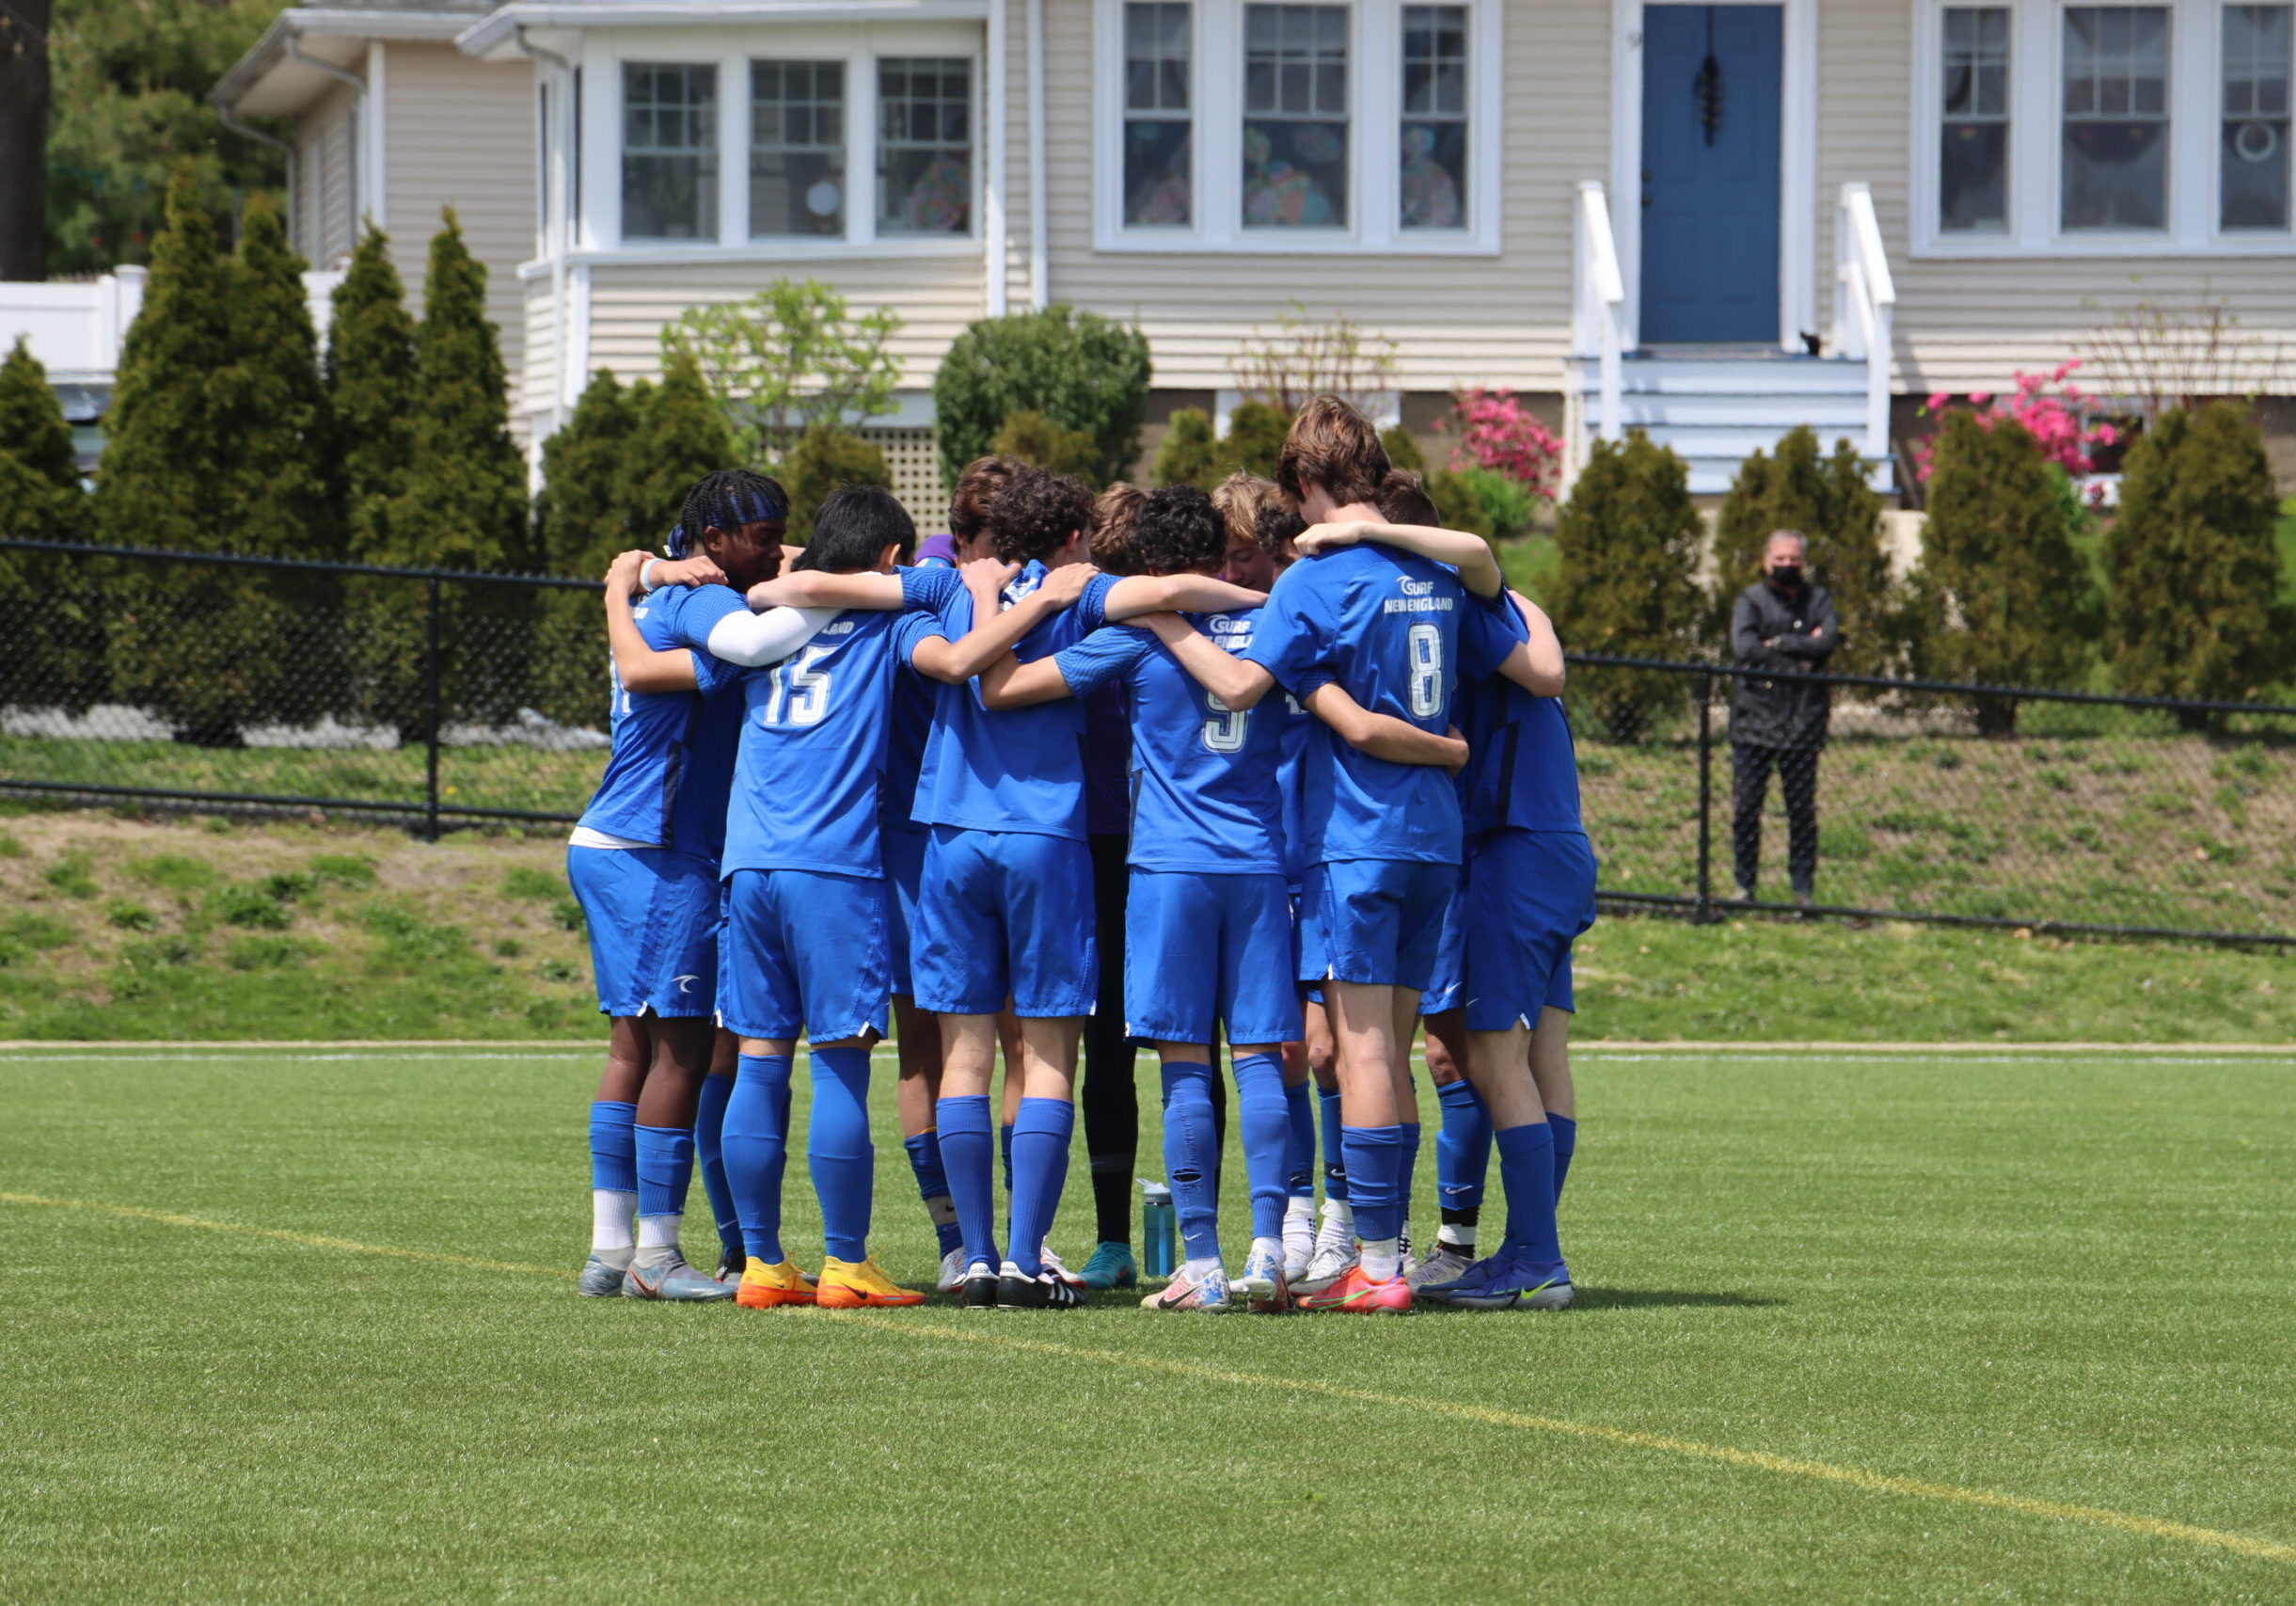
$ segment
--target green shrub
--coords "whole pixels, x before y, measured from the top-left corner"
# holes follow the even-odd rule
[[[158,915],[145,905],[131,899],[115,899],[107,905],[106,915],[110,924],[116,928],[147,932],[156,930],[160,923]]]
[[[1965,409],[1945,414],[1934,458],[1921,563],[1915,577],[1923,671],[1936,677],[1999,685],[2068,686],[2085,666],[2097,628],[2095,601],[2085,563],[2072,542],[2080,504],[2063,472],[2044,459],[2033,437],[2014,421],[1985,426]],[[2018,705],[2008,699],[1988,696],[1973,703],[1980,732],[1999,736],[2014,730]]]
[[[1090,435],[1098,450],[1095,484],[1126,477],[1136,456],[1151,371],[1148,340],[1140,331],[1060,303],[1037,311],[974,322],[953,343],[939,366],[934,386],[937,439],[944,482],[952,486],[965,464],[987,452],[1007,417],[1030,408],[1065,427]]]
[[[1427,477],[1426,487],[1442,527],[1474,533],[1489,539],[1494,532],[1489,510],[1475,485],[1460,472],[1447,469],[1436,471]]]
[[[990,445],[990,452],[1094,484],[1099,469],[1099,450],[1092,437],[1084,431],[1068,429],[1030,408],[1009,414]]]
[[[1704,597],[1697,583],[1702,526],[1688,491],[1686,463],[1637,430],[1623,442],[1596,440],[1558,521],[1554,616],[1564,643],[1575,651],[1678,660],[1694,654]],[[1609,670],[1593,676],[1600,690],[1592,708],[1613,739],[1637,741],[1655,717],[1679,706],[1686,693],[1684,676]]]
[[[1477,467],[1445,471],[1475,498],[1488,527],[1487,535],[1494,540],[1512,540],[1523,537],[1532,527],[1541,500],[1523,483],[1498,471]]]
[[[1822,455],[1817,434],[1805,424],[1779,440],[1774,457],[1758,449],[1742,466],[1718,515],[1714,553],[1719,580],[1708,629],[1718,648],[1727,652],[1730,613],[1738,594],[1758,580],[1768,535],[1781,529],[1797,530],[1808,539],[1810,577],[1831,593],[1843,624],[1843,644],[1827,667],[1840,674],[1877,674],[1902,667],[1906,620],[1880,538],[1881,498],[1866,483],[1867,463],[1845,438],[1838,441],[1831,455]]]
[[[82,710],[102,694],[103,660],[100,633],[87,627],[101,613],[96,582],[88,566],[39,554],[0,554],[0,612],[9,619],[9,649],[0,656],[0,703],[60,704]],[[43,367],[30,353],[26,337],[20,337],[0,366],[0,538],[88,540],[87,507],[70,428]]]
[[[162,854],[133,861],[126,867],[130,875],[144,883],[162,890],[182,893],[200,892],[215,885],[222,878],[214,867],[205,861],[177,854]]]
[[[506,896],[518,898],[546,900],[554,899],[565,895],[565,883],[563,877],[534,867],[522,865],[510,867],[503,876],[503,890]]]
[[[1381,433],[1380,439],[1392,468],[1427,473],[1429,467],[1424,454],[1414,437],[1399,423]]]
[[[888,307],[856,315],[837,289],[819,280],[778,278],[746,301],[691,307],[660,332],[665,371],[680,357],[689,360],[736,436],[733,451],[739,461],[755,463],[784,453],[799,438],[816,428],[844,429],[894,410],[902,364],[888,345],[904,320]]]
[[[1273,480],[1291,421],[1288,415],[1264,402],[1243,401],[1230,414],[1227,431],[1221,442],[1218,466],[1219,477],[1240,471]]]
[[[891,487],[891,471],[880,448],[843,431],[822,428],[809,431],[791,451],[777,475],[791,498],[786,538],[792,545],[809,544],[815,517],[823,501],[842,485],[863,485]]]
[[[361,888],[372,885],[376,879],[375,863],[370,856],[357,854],[320,854],[310,860],[309,872],[319,881],[348,888]]]
[[[1218,446],[1210,414],[1199,408],[1184,407],[1173,411],[1151,473],[1158,485],[1191,485],[1207,490],[1218,482]]]
[[[2173,410],[2156,419],[2125,456],[2119,515],[2103,546],[2108,578],[2107,648],[2115,683],[2133,694],[2230,701],[2259,696],[2296,665],[2296,614],[2280,596],[2285,579],[2277,539],[2273,482],[2259,431],[2243,406],[2219,402],[2193,413]]]

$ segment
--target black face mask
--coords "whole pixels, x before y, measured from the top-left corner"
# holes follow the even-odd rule
[[[1799,587],[1802,578],[1802,571],[1799,565],[1790,564],[1772,569],[1769,573],[1770,583],[1781,590],[1791,591]]]

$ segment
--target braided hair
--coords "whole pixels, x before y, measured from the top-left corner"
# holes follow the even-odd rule
[[[703,477],[689,493],[683,504],[678,525],[672,531],[665,544],[669,557],[680,560],[697,549],[702,532],[713,527],[724,532],[736,532],[745,524],[786,519],[790,501],[783,486],[771,477],[745,469],[716,470]]]

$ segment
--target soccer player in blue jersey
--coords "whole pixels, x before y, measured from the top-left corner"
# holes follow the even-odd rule
[[[1401,1233],[1416,1132],[1407,1051],[1460,856],[1460,808],[1450,778],[1434,769],[1394,764],[1356,750],[1327,728],[1308,735],[1302,777],[1307,797],[1330,799],[1327,809],[1306,809],[1307,872],[1301,926],[1301,979],[1322,982],[1335,1030],[1348,1184],[1361,1242],[1360,1261],[1337,1282],[1302,1297],[1302,1309],[1367,1312],[1408,1311],[1412,1294],[1401,1274]],[[1278,683],[1296,693],[1328,679],[1368,710],[1401,718],[1433,735],[1447,730],[1463,617],[1472,612],[1482,630],[1518,628],[1511,610],[1500,627],[1496,606],[1465,607],[1470,594],[1451,566],[1384,545],[1344,545],[1335,533],[1331,555],[1293,565],[1279,579],[1246,654],[1198,676],[1232,708],[1251,708]],[[1371,423],[1336,398],[1318,397],[1296,416],[1278,461],[1278,482],[1314,525],[1378,523],[1375,497],[1390,468]],[[1497,564],[1479,541],[1471,557],[1476,596],[1497,597]],[[1316,549],[1312,527],[1297,543],[1303,554]]]
[[[578,1283],[581,1294],[700,1301],[731,1296],[731,1286],[686,1265],[677,1236],[693,1162],[695,1111],[711,1057],[716,999],[717,859],[722,838],[741,664],[765,662],[800,644],[822,619],[784,610],[761,617],[729,586],[672,587],[632,610],[628,596],[647,554],[627,553],[608,576],[607,609],[616,672],[611,707],[612,746],[605,776],[568,842],[568,876],[586,918],[601,1010],[612,1019],[607,1067],[590,1111],[594,1215],[592,1250]],[[688,497],[675,546],[691,531],[712,571],[752,582],[779,567],[785,501],[774,481],[737,472],[708,475]]]
[[[1060,1196],[1074,1121],[1073,1082],[1080,1031],[1098,988],[1085,827],[1081,708],[1072,701],[1011,710],[989,710],[977,687],[957,680],[939,692],[913,816],[930,828],[911,958],[917,1005],[940,1015],[944,1057],[937,1131],[965,1243],[964,1303],[970,1308],[1073,1308],[1083,1294],[1046,1266],[1042,1248]],[[1107,619],[1182,607],[1213,611],[1254,604],[1260,596],[1201,576],[1107,578],[1080,564],[1091,497],[1067,477],[1023,468],[991,504],[990,530],[998,559],[1025,565],[998,600],[978,596],[948,571],[903,571],[896,595],[813,576],[792,576],[752,600],[926,608],[940,618],[942,639],[972,641],[1003,604],[1007,616],[1031,609],[1014,651],[1028,662],[1070,646]],[[1013,1140],[1011,1203],[1005,1253],[998,1254],[992,1225],[993,1146],[988,1105],[999,1010],[1009,1001],[1021,1025],[1023,1088]],[[1043,596],[1062,604],[1046,618]]]
[[[1150,1311],[1227,1311],[1233,1302],[1219,1247],[1212,1185],[1217,1136],[1211,1093],[1212,1048],[1224,1029],[1231,1048],[1253,1218],[1252,1248],[1232,1293],[1264,1311],[1288,1305],[1282,1237],[1291,1140],[1278,1048],[1298,1034],[1299,1013],[1291,957],[1291,916],[1277,769],[1283,735],[1279,720],[1227,708],[1199,685],[1147,630],[1106,628],[1052,658],[1022,664],[1010,656],[983,673],[983,696],[990,708],[1017,708],[1119,684],[1131,692],[1133,778],[1123,1010],[1128,1036],[1154,1043],[1164,1065],[1165,1160],[1188,1258],[1167,1287],[1142,1301]],[[1148,575],[1211,574],[1223,561],[1225,527],[1204,493],[1181,485],[1148,494],[1130,533],[1127,564]],[[1392,756],[1405,762],[1452,763],[1464,758],[1464,743],[1366,714]],[[1230,612],[1192,618],[1187,626],[1230,655],[1249,646],[1255,612]],[[1324,686],[1316,696],[1344,701],[1338,687]]]

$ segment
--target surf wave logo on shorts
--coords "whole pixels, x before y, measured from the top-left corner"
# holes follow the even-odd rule
[[[691,992],[691,984],[701,979],[697,974],[676,976],[673,979],[677,983],[681,995]]]

